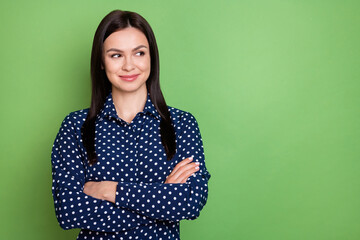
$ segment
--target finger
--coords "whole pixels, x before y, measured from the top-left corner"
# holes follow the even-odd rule
[[[177,179],[173,179],[172,177],[167,177],[166,181],[164,182],[167,183],[180,183],[175,180]]]
[[[196,163],[194,162],[190,163],[189,163],[180,167],[179,168],[172,176],[176,179],[184,172],[188,170],[189,169],[194,168],[196,167]]]
[[[180,177],[180,175],[181,175],[185,172],[186,172],[191,169],[195,170],[195,168],[199,166],[199,163],[197,162],[193,162],[179,168],[178,171],[172,176],[176,179]]]
[[[189,177],[199,170],[199,168],[197,167],[193,168],[195,169],[190,169],[185,172],[179,176],[180,177],[176,180],[181,183],[185,183]]]
[[[187,158],[183,160],[176,165],[172,171],[169,176],[171,176],[175,174],[178,170],[181,167],[189,163],[193,160],[193,157],[188,157],[190,158]]]
[[[176,179],[172,176],[168,176],[166,179],[165,183],[179,183],[181,182],[177,181],[177,179]]]
[[[176,173],[172,175],[170,175],[166,178],[165,183],[180,183],[179,176],[188,170],[192,169],[192,172],[197,171],[195,168],[200,164],[196,162],[193,163],[190,163],[184,166],[180,167]],[[181,179],[183,179],[182,177]]]
[[[178,169],[185,165],[189,163],[193,160],[193,157],[192,156],[188,158],[186,158],[180,162],[176,165],[171,173],[172,174],[174,174],[177,170],[178,172]]]

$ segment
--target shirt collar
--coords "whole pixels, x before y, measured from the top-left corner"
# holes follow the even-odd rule
[[[119,118],[116,111],[114,103],[113,102],[112,93],[111,90],[106,98],[104,105],[99,114],[99,117],[103,117],[106,116],[110,118],[112,118],[119,119]],[[151,100],[149,91],[148,93],[147,91],[147,99],[144,108],[142,112],[146,114],[152,115],[155,118],[159,120],[161,120],[161,117],[159,113],[156,109],[154,105]]]

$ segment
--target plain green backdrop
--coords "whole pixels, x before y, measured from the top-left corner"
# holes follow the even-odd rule
[[[191,112],[197,118],[203,139],[207,166],[212,176],[209,183],[209,199],[199,218],[194,221],[181,221],[181,239],[310,240],[360,240],[360,82],[360,1],[304,0],[230,1],[93,0],[31,1],[19,0],[15,1],[0,1],[0,91],[1,109],[0,128],[1,140],[0,185],[0,239],[75,239],[79,230],[62,231],[56,220],[51,193],[51,168],[50,155],[53,142],[62,120],[69,112],[88,107],[90,99],[89,67],[92,39],[98,23],[110,11],[116,9],[135,11],[143,15],[152,26],[158,41],[161,65],[161,85],[168,105]]]

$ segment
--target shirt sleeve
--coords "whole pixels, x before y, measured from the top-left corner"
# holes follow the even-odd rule
[[[208,191],[208,181],[211,176],[207,170],[205,164],[204,150],[202,140],[197,121],[194,116],[187,112],[182,115],[179,134],[177,141],[177,153],[180,159],[184,159],[193,155],[194,160],[200,163],[198,171],[188,178],[187,183],[177,184],[153,183],[143,183],[119,182],[117,187],[115,203],[117,207],[124,207],[138,212],[151,218],[159,220],[178,221],[185,219],[193,220],[197,218],[207,201]]]
[[[138,226],[143,224],[147,224],[154,221],[132,210],[123,208],[117,208],[114,204],[104,200],[97,199],[83,193],[83,188],[85,181],[84,166],[82,162],[82,156],[76,136],[76,129],[73,123],[71,113],[64,119],[53,145],[51,157],[52,167],[52,193],[54,200],[55,210],[56,216],[60,225],[63,229],[79,228],[107,232],[124,231]]]

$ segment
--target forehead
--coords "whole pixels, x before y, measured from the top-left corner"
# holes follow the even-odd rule
[[[137,29],[132,27],[130,27],[114,32],[108,36],[104,42],[104,50],[111,48],[117,48],[121,50],[125,50],[132,49],[140,45],[143,45],[148,46],[148,42],[146,37],[141,31]]]

